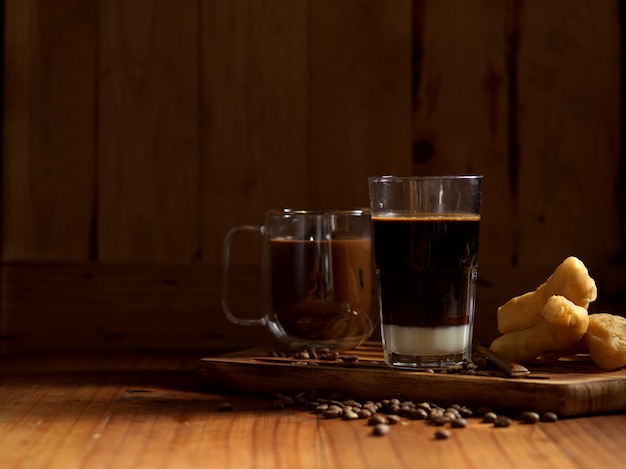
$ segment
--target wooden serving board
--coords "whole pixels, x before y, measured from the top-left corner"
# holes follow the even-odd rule
[[[197,372],[200,385],[207,390],[225,392],[294,394],[300,392],[316,390],[325,393],[338,392],[349,398],[375,400],[397,397],[408,400],[433,402],[440,405],[461,404],[475,409],[482,406],[512,411],[532,410],[537,412],[552,411],[562,416],[572,416],[622,411],[626,410],[626,368],[606,373],[596,367],[587,356],[577,356],[548,365],[538,363],[528,367],[530,374],[522,378],[507,378],[496,376],[433,373],[392,369],[383,363],[381,344],[369,343],[341,355],[357,354],[358,362],[350,365],[341,360],[330,361],[272,357],[269,348],[248,350],[233,354],[201,359],[198,364]]]

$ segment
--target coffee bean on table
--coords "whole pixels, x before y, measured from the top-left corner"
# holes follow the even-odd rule
[[[538,413],[529,411],[526,411],[521,413],[519,419],[520,420],[525,423],[529,424],[533,424],[539,421],[540,417]]]
[[[374,425],[372,432],[375,435],[380,436],[384,435],[388,433],[390,429],[389,425],[383,423],[379,423],[379,424]]]
[[[494,427],[503,428],[508,427],[511,425],[512,421],[509,417],[502,415],[501,415],[497,417],[496,418],[493,423]]]
[[[544,422],[555,422],[559,419],[558,418],[557,414],[553,412],[544,412],[541,416],[541,421]]]
[[[374,415],[370,419],[369,418],[368,425],[373,426],[380,424],[386,424],[387,420],[384,416],[380,415]]]
[[[448,439],[450,436],[450,431],[446,429],[440,429],[436,431],[434,435],[436,439]]]
[[[466,419],[464,418],[458,418],[450,421],[450,424],[452,428],[463,428],[467,427],[468,423]]]

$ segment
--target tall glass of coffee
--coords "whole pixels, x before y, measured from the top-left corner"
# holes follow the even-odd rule
[[[278,339],[292,348],[316,348],[349,349],[359,345],[371,335],[379,323],[379,313],[373,264],[370,214],[368,209],[322,210],[273,209],[266,211],[264,226],[241,225],[233,227],[224,240],[224,278],[222,304],[225,313],[232,322],[242,325],[266,325]],[[229,303],[229,264],[231,240],[239,231],[258,231],[263,237],[263,315],[257,319],[240,319],[232,312]]]
[[[461,175],[434,177],[404,177],[386,176],[369,178],[369,189],[373,230],[374,253],[381,307],[381,328],[385,362],[393,367],[412,368],[448,367],[470,358],[474,318],[482,176]]]

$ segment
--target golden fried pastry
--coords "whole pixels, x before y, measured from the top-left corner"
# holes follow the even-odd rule
[[[582,261],[572,256],[564,260],[547,280],[534,291],[513,298],[503,305],[499,307],[497,313],[498,329],[500,333],[505,334],[528,328],[541,320],[543,308],[550,297],[557,295],[564,297],[580,307],[587,308],[590,302],[594,301],[597,296],[597,290],[595,282],[589,275],[588,271]]]
[[[504,334],[493,341],[490,347],[492,351],[504,358],[517,363],[526,363],[547,352],[551,353],[566,350],[578,343],[588,329],[589,321],[589,316],[586,309],[575,304],[563,296],[550,296],[542,309],[539,321],[527,328]]]
[[[582,339],[582,343],[589,352],[592,360],[597,366],[605,370],[613,370],[622,367],[626,365],[626,318],[621,316],[607,313],[596,313],[589,315],[589,324],[588,329]]]

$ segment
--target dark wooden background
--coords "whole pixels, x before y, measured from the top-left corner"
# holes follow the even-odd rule
[[[495,337],[495,308],[512,296],[537,287],[567,255],[576,255],[585,262],[598,284],[600,297],[591,309],[626,313],[623,225],[624,184],[621,139],[621,14],[618,0],[5,0],[2,183],[1,345],[3,351],[115,349],[235,349],[272,340],[266,330],[229,325],[220,308],[222,239],[231,225],[262,222],[264,210],[273,207],[367,206],[367,176],[385,173],[427,175],[471,172],[485,174],[476,333],[483,342]],[[258,240],[248,236],[236,245],[235,269],[236,309],[251,317],[258,311]]]

